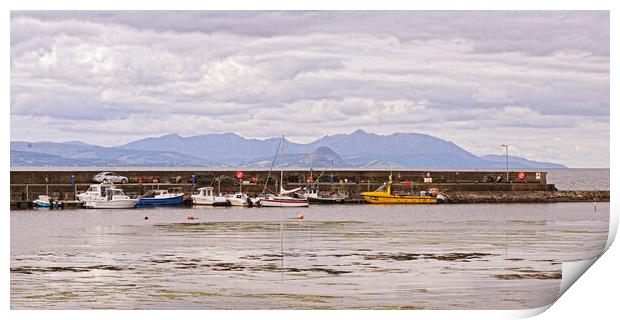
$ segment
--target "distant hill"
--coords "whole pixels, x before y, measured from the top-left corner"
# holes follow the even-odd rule
[[[283,163],[281,158],[276,159],[276,163],[278,167],[312,168],[328,168],[332,167],[339,168],[349,168],[354,166],[347,162],[339,155],[328,147],[320,147],[313,152],[306,154],[305,153],[301,154],[298,153],[294,154],[286,154],[284,161]],[[258,159],[248,162],[242,164],[243,167],[268,168],[273,160],[273,154],[268,158]]]
[[[58,167],[62,166],[77,167],[93,166],[89,161],[74,160],[61,157],[61,156],[43,153],[11,150],[10,157],[10,165],[13,166],[45,167]]]
[[[550,162],[542,162],[534,161],[519,157],[512,156],[508,156],[508,164],[509,168],[525,168],[523,169],[532,168],[568,168],[564,165]],[[505,168],[506,164],[506,155],[485,155],[480,157],[480,158],[484,160],[496,162],[502,164]]]
[[[345,158],[349,157],[366,159],[370,162],[394,163],[398,166],[407,167],[442,168],[477,168],[495,164],[481,159],[452,143],[429,135],[413,133],[397,133],[385,136],[368,133],[362,130],[358,130],[350,134],[342,134],[327,136],[308,144],[302,144],[286,141],[286,154],[309,154],[321,147],[328,147],[341,156]],[[172,150],[207,159],[228,163],[241,163],[253,158],[262,158],[273,156],[280,141],[277,137],[265,140],[247,139],[232,133],[184,137],[175,134],[154,138],[143,139],[119,147],[122,148],[153,151],[158,150]]]
[[[252,159],[273,156],[280,142],[280,138],[276,138],[265,140],[251,139],[247,139],[232,133],[225,133],[223,134],[214,134],[186,137],[182,137],[176,134],[172,134],[154,138],[148,138],[135,141],[118,147],[126,149],[150,151],[170,150],[204,159],[232,164],[239,163]]]
[[[11,143],[11,166],[71,166],[82,167],[87,166],[146,167],[152,166],[163,167],[206,166],[212,167],[221,166],[220,163],[182,154],[177,152],[132,150],[128,149],[109,147],[102,147],[80,143],[70,142],[64,143],[42,142],[31,143],[31,142],[16,141]]]
[[[26,166],[35,162],[45,163],[43,155],[53,155],[61,158],[47,159],[54,163],[62,163],[64,158],[68,166],[163,166],[240,167],[269,168],[280,142],[280,138],[272,138],[264,140],[248,139],[232,133],[225,133],[183,137],[177,134],[173,134],[143,139],[115,147],[102,147],[74,141],[64,143],[11,141],[11,166]],[[505,168],[505,158],[499,155],[476,156],[451,142],[428,135],[415,133],[396,133],[389,135],[379,135],[358,130],[350,134],[328,135],[308,144],[303,144],[285,141],[285,163],[278,157],[276,165],[282,167],[332,167],[366,168]],[[523,158],[511,157],[510,168],[565,168],[561,164],[531,161]]]

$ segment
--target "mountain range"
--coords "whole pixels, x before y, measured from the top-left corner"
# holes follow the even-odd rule
[[[11,166],[70,166],[83,167],[94,166],[139,167],[177,167],[268,168],[271,164],[282,138],[272,138],[264,140],[245,138],[233,133],[223,133],[184,137],[174,134],[148,138],[113,147],[103,147],[76,141],[62,143],[11,141]],[[505,155],[493,155],[477,156],[465,150],[452,142],[440,139],[429,135],[416,133],[396,133],[389,135],[379,135],[358,130],[350,134],[327,135],[311,143],[304,144],[283,140],[284,161],[279,154],[275,163],[277,167],[316,168],[324,167],[351,168],[506,168]],[[562,164],[548,162],[539,162],[517,157],[509,157],[509,167],[514,168],[566,168]]]

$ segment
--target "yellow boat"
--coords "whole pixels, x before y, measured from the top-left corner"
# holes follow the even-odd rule
[[[376,190],[371,192],[365,192],[361,193],[366,202],[376,204],[435,204],[443,202],[443,198],[441,199],[428,195],[399,194],[392,194],[392,177],[390,174],[389,180]]]

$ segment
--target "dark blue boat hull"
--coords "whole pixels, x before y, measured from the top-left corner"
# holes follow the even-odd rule
[[[136,205],[137,206],[147,206],[168,205],[181,205],[183,202],[183,197],[184,196],[180,195],[178,196],[167,198],[141,198]]]

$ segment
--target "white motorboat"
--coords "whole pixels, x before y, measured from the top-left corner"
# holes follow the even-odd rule
[[[106,197],[106,190],[114,187],[114,184],[107,182],[102,182],[104,183],[90,185],[89,189],[85,192],[77,194],[77,199],[82,202],[93,200],[104,200]]]
[[[197,194],[191,195],[194,204],[199,205],[213,205],[215,206],[230,205],[227,199],[223,196],[215,196],[213,187],[203,187],[198,189],[199,193]]]
[[[247,195],[240,192],[238,192],[234,194],[229,194],[225,195],[225,199],[233,206],[249,206],[252,202]]]
[[[105,189],[105,196],[103,199],[87,200],[85,201],[84,206],[85,208],[100,209],[122,209],[133,208],[140,199],[133,199],[128,196],[124,195],[122,190],[114,187],[110,187]]]

